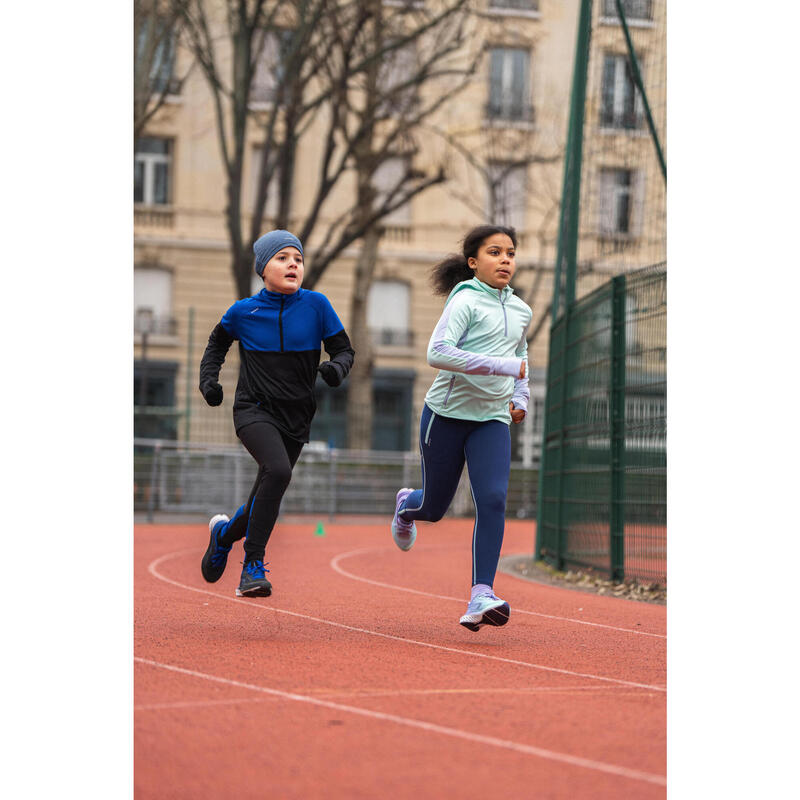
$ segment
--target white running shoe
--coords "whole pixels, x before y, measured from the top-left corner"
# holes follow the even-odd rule
[[[480,594],[469,603],[466,613],[460,619],[460,624],[472,631],[478,631],[482,625],[501,626],[507,623],[510,613],[510,608],[507,602],[491,594]]]
[[[406,551],[412,547],[415,541],[417,533],[416,527],[414,522],[407,522],[398,517],[398,513],[399,507],[414,490],[410,488],[403,488],[396,494],[396,507],[394,516],[391,524],[391,528],[393,539],[396,544],[401,550]]]

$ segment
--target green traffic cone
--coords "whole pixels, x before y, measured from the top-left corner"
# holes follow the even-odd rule
[[[325,536],[325,530],[322,521],[318,522],[315,530],[314,535],[319,536]]]

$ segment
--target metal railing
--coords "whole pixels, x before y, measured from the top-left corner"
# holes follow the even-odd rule
[[[177,332],[177,320],[171,316],[150,316],[144,317],[139,314],[134,314],[134,333],[139,334],[170,336],[175,336]]]
[[[622,0],[622,7],[626,17],[632,20],[652,20],[653,16],[652,0]],[[604,0],[602,11],[603,18],[619,19],[619,16],[616,5],[616,0]]]
[[[534,11],[539,11],[539,4],[538,0],[490,0],[489,5],[490,9],[508,9]]]
[[[374,346],[391,346],[412,347],[414,343],[414,335],[413,331],[408,329],[375,328],[370,330],[371,339]]]
[[[134,439],[134,509],[151,517],[156,513],[231,513],[246,501],[257,472],[255,461],[241,445],[211,445],[152,439]],[[396,491],[403,486],[421,487],[420,461],[418,452],[355,451],[307,445],[304,449],[294,469],[291,483],[282,501],[281,514],[356,515],[390,515],[394,507]],[[512,462],[506,512],[507,517],[531,519],[535,517],[539,469]],[[473,509],[466,468],[447,516],[473,516]]]
[[[175,212],[171,206],[167,206],[136,204],[134,207],[134,225],[165,228],[170,228],[174,227],[175,217]]]
[[[485,105],[485,116],[488,121],[493,122],[518,122],[531,123],[535,122],[535,107],[531,104],[520,102],[505,102],[501,101],[491,101]]]

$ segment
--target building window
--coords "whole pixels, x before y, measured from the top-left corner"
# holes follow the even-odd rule
[[[134,333],[142,333],[173,336],[176,332],[176,323],[172,315],[172,275],[170,271],[159,267],[143,267],[137,266],[134,270]]]
[[[347,383],[334,389],[328,386],[319,376],[315,385],[316,411],[311,426],[310,441],[326,443],[330,448],[347,448]]]
[[[409,173],[410,162],[408,157],[401,156],[397,157],[390,157],[383,160],[374,172],[372,182],[376,191],[375,206],[378,207],[389,198],[395,199],[406,175]],[[406,202],[383,217],[381,221],[385,227],[401,227],[406,228],[411,226],[411,202]]]
[[[628,55],[606,53],[604,57],[601,96],[600,124],[604,127],[627,129],[640,128],[642,123],[642,106],[641,97],[636,88]]]
[[[377,345],[402,346],[411,346],[413,342],[410,326],[410,290],[408,284],[397,281],[374,281],[370,288],[367,300],[367,324],[372,336],[373,342]]]
[[[621,4],[626,18],[626,20],[652,20],[652,0],[622,0]],[[616,19],[619,19],[617,11],[616,0],[604,0],[603,9],[603,16]]]
[[[378,69],[377,83],[378,97],[383,98],[380,108],[381,113],[392,115],[402,114],[411,110],[417,99],[417,93],[414,81],[417,69],[416,49],[413,42],[406,45],[391,49],[384,54]]]
[[[412,396],[415,374],[413,370],[395,370],[375,369],[373,375],[373,416],[371,438],[371,448],[375,450],[406,451],[411,445]],[[347,382],[334,390],[319,378],[315,386],[317,409],[311,426],[310,441],[323,442],[333,448],[347,448],[347,401],[348,391]]]
[[[258,59],[251,88],[250,102],[257,104],[271,104],[276,102],[279,87],[284,79],[285,64],[293,35],[292,31],[268,31],[265,35],[264,44]]]
[[[498,119],[514,121],[532,121],[534,117],[530,94],[530,51],[523,48],[493,48],[490,52],[490,73],[489,100],[487,106],[487,116],[492,119]]]
[[[490,9],[506,9],[528,11],[539,11],[539,4],[538,0],[490,0],[489,5]]]
[[[525,165],[500,162],[490,162],[487,172],[488,188],[487,218],[494,224],[514,227],[519,231],[524,230],[527,186],[527,171]]]
[[[601,235],[622,236],[631,236],[634,232],[634,217],[633,213],[637,175],[635,171],[627,169],[609,168],[600,170],[599,181],[599,207],[600,217],[599,226]]]
[[[173,77],[175,62],[175,31],[168,28],[169,23],[150,14],[141,25],[138,32],[135,57],[137,66],[137,74],[141,71],[149,70],[148,78],[149,90],[157,94],[167,92],[176,94],[179,90],[179,84]]]
[[[372,450],[407,451],[411,443],[411,425],[412,395],[415,373],[409,370],[385,370],[375,369],[373,376],[373,407]]]
[[[163,138],[145,137],[137,140],[135,150],[134,175],[134,202],[149,205],[166,205],[170,203],[171,195],[172,140]]]
[[[166,439],[173,440],[177,438],[177,430],[180,413],[175,405],[175,384],[178,367],[178,362],[157,361],[144,359],[134,361],[134,437]]]

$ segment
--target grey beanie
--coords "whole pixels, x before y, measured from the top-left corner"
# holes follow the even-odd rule
[[[257,239],[253,246],[253,250],[256,258],[255,263],[255,270],[258,275],[263,277],[263,272],[264,268],[270,259],[279,251],[285,247],[290,246],[297,248],[302,256],[303,252],[300,240],[293,234],[286,230],[279,229],[268,232]]]

